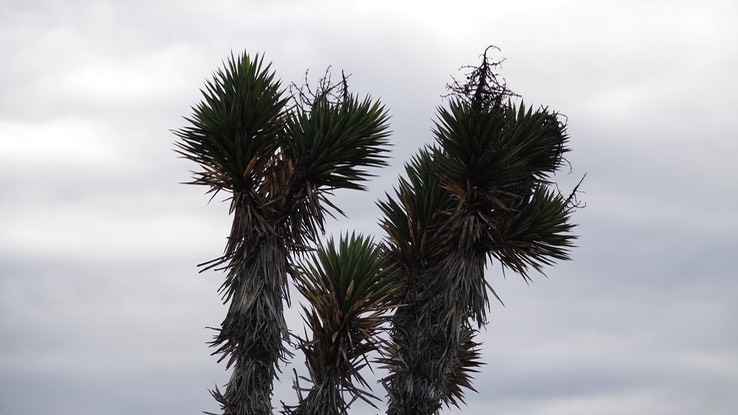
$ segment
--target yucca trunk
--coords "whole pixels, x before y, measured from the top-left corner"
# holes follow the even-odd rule
[[[473,330],[464,327],[459,337],[449,336],[441,329],[437,327],[433,329],[417,330],[411,329],[404,332],[402,336],[394,336],[392,340],[401,345],[402,349],[396,354],[397,358],[407,361],[407,366],[394,373],[388,383],[389,399],[387,415],[430,414],[437,414],[443,405],[457,400],[454,390],[463,387],[472,389],[469,381],[459,381],[459,374],[465,367],[461,360],[478,358],[478,345],[472,338]]]
[[[243,244],[244,248],[239,257],[232,259],[227,280],[223,287],[225,299],[231,298],[229,308],[218,334],[212,343],[217,349],[214,354],[222,354],[221,360],[228,359],[227,367],[233,366],[232,376],[223,394],[217,389],[211,393],[221,405],[224,415],[264,415],[272,413],[271,396],[278,363],[285,353],[283,340],[287,340],[287,329],[283,314],[283,302],[285,298],[288,252],[283,242],[275,236],[259,238]]]
[[[486,301],[483,268],[478,267],[466,272],[459,270],[452,272],[440,264],[435,264],[437,271],[421,273],[412,285],[408,287],[406,297],[403,303],[408,305],[397,310],[392,321],[393,325],[391,337],[393,344],[390,349],[393,371],[386,381],[389,394],[388,415],[436,415],[443,405],[456,404],[463,398],[462,387],[471,389],[470,372],[480,365],[477,344],[473,340],[474,329],[468,323],[475,320],[470,313],[470,303]],[[444,257],[440,262],[448,264],[460,263]]]
[[[389,394],[387,415],[434,414],[441,408],[441,401],[444,394],[443,389],[448,374],[452,369],[453,355],[457,346],[456,342],[451,341],[442,334],[442,330],[437,324],[431,326],[418,324],[419,317],[417,312],[413,312],[407,309],[399,309],[393,320],[393,332],[392,339],[397,349],[393,357],[399,363],[398,368],[387,380],[387,387]]]
[[[295,409],[291,410],[290,415],[346,415],[348,406],[343,396],[341,382],[341,376],[335,374],[326,377],[320,385],[313,385],[307,396],[303,398],[299,404]]]

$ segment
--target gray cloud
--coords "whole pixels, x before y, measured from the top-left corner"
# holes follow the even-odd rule
[[[204,345],[225,313],[216,292],[223,276],[213,271],[198,275],[196,264],[220,254],[230,225],[224,195],[208,203],[203,189],[180,185],[195,167],[174,155],[171,132],[199,99],[198,88],[230,51],[265,52],[284,83],[301,82],[307,68],[314,80],[329,66],[350,73],[353,90],[381,98],[391,111],[394,147],[393,166],[372,182],[368,193],[338,192],[336,199],[350,217],[328,223],[331,234],[355,228],[380,235],[373,202],[393,186],[405,160],[431,137],[432,120],[447,83],[461,65],[473,63],[487,44],[497,44],[508,59],[501,69],[509,84],[529,105],[549,105],[569,116],[573,173],[560,175],[563,190],[571,189],[586,171],[583,197],[588,207],[575,215],[581,237],[573,261],[550,269],[529,286],[491,267],[488,277],[507,305],[492,304],[491,323],[480,335],[487,364],[477,378],[478,394],[470,393],[467,414],[730,414],[737,407],[738,369],[738,289],[731,260],[738,241],[738,180],[731,170],[738,155],[733,109],[738,107],[737,7],[730,2],[632,1],[605,4],[533,1],[510,4],[443,3],[337,2],[59,2],[4,1],[0,11],[0,181],[0,407],[9,414],[80,414],[179,413],[218,409],[206,389],[225,382],[228,375]],[[298,354],[275,391],[275,403],[295,401],[291,387],[292,367],[304,372]],[[295,306],[287,318],[294,331],[303,329]],[[378,412],[359,406],[357,415]]]

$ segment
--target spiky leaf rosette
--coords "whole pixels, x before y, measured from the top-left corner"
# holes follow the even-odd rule
[[[225,190],[235,192],[256,190],[267,171],[271,169],[278,143],[278,137],[283,131],[285,119],[285,110],[288,99],[283,96],[280,84],[271,68],[271,64],[265,64],[263,58],[257,54],[252,60],[247,54],[231,56],[222,68],[218,69],[202,91],[203,100],[193,108],[193,115],[185,118],[190,125],[173,132],[181,139],[176,144],[178,153],[187,158],[200,164],[203,170],[195,173],[195,180],[191,183],[209,186],[211,191]]]
[[[373,176],[362,167],[381,167],[387,165],[386,155],[388,143],[388,116],[385,108],[378,102],[368,97],[361,100],[349,93],[341,102],[333,102],[325,98],[317,100],[309,110],[298,109],[295,117],[290,118],[283,145],[286,152],[286,156],[294,161],[295,165],[313,185],[334,189],[341,188],[365,190],[361,182]]]
[[[455,246],[477,246],[479,250],[496,259],[503,265],[528,278],[528,266],[540,272],[543,265],[550,265],[555,260],[568,259],[567,252],[575,238],[570,231],[573,227],[569,222],[570,208],[564,198],[550,189],[550,177],[562,164],[564,154],[569,151],[565,124],[560,121],[558,114],[545,108],[534,111],[523,104],[516,106],[511,103],[489,108],[474,108],[470,102],[452,101],[448,109],[440,109],[435,131],[436,141],[444,150],[437,159],[439,181],[456,201],[454,209],[449,216],[446,241]]]
[[[310,339],[300,339],[300,347],[304,353],[313,386],[306,397],[289,413],[300,414],[345,414],[349,404],[342,395],[347,392],[352,401],[360,397],[371,404],[369,388],[360,371],[368,364],[367,354],[380,348],[379,334],[388,318],[387,312],[395,306],[392,295],[397,286],[396,269],[389,264],[382,248],[374,244],[371,238],[353,235],[341,237],[337,244],[331,238],[325,247],[312,254],[308,263],[300,267],[297,276],[297,288],[309,303],[309,307],[303,307],[306,326],[312,334]]]
[[[426,267],[438,253],[439,246],[433,238],[445,221],[446,212],[452,208],[453,198],[441,187],[435,172],[435,154],[439,150],[432,148],[424,148],[405,166],[406,178],[400,178],[400,182],[393,195],[386,194],[386,200],[377,203],[383,214],[380,224],[387,234],[387,241],[390,246],[389,254],[395,256],[394,260],[403,269],[402,276],[408,279],[405,283],[415,283],[414,278],[418,272]]]
[[[330,209],[343,215],[340,208],[333,204],[329,198],[335,189],[367,190],[363,183],[373,176],[366,168],[388,165],[386,154],[389,150],[389,117],[387,111],[381,103],[367,97],[359,101],[353,94],[347,93],[341,101],[330,101],[324,93],[309,108],[295,107],[287,122],[285,134],[281,136],[282,156],[284,160],[282,174],[289,177],[290,186],[283,188],[275,187],[274,192],[290,192],[298,203],[292,204],[289,226],[293,233],[310,235],[314,238],[322,232],[325,212],[330,213]]]

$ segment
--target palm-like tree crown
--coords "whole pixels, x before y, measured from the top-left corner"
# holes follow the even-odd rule
[[[384,214],[382,223],[393,260],[398,263],[405,289],[397,301],[406,305],[397,310],[393,320],[392,342],[383,361],[391,373],[385,380],[390,398],[389,414],[436,414],[443,404],[456,404],[463,400],[463,388],[471,388],[471,373],[480,364],[477,343],[473,341],[475,328],[485,324],[488,305],[487,289],[497,296],[484,279],[484,268],[491,259],[528,279],[529,268],[539,271],[556,260],[565,260],[576,236],[572,234],[570,199],[560,195],[550,181],[563,162],[569,140],[559,114],[544,108],[534,110],[512,102],[510,92],[498,82],[485,52],[481,65],[470,74],[466,85],[459,86],[446,108],[439,108],[434,130],[435,144],[422,150],[406,167],[407,179],[402,179],[394,194],[378,204]]]
[[[300,347],[304,353],[313,386],[309,393],[291,413],[317,415],[344,414],[353,400],[362,399],[371,404],[373,396],[365,389],[370,389],[360,372],[368,363],[367,354],[380,349],[381,342],[378,336],[389,316],[387,312],[394,307],[392,292],[397,289],[396,269],[389,263],[382,248],[374,244],[370,238],[353,235],[342,237],[337,245],[331,238],[325,247],[313,254],[310,261],[299,268],[297,288],[310,303],[310,308],[304,307],[304,318],[311,333],[311,339],[300,339]],[[352,398],[348,403],[343,399],[344,391]]]
[[[291,105],[274,73],[258,54],[253,58],[245,54],[229,58],[202,90],[203,100],[194,107],[187,126],[173,132],[180,139],[176,144],[178,154],[201,165],[191,184],[207,185],[213,196],[221,191],[229,192],[233,224],[223,256],[205,264],[207,269],[221,265],[228,273],[221,289],[224,301],[229,302],[229,310],[212,344],[234,370],[225,394],[216,389],[213,393],[226,414],[271,414],[270,396],[278,362],[288,352],[283,345],[288,335],[283,315],[283,302],[287,297],[286,285],[293,251],[306,249],[315,242],[323,231],[325,216],[332,209],[341,212],[329,199],[334,189],[364,189],[363,182],[371,176],[364,168],[386,166],[385,154],[388,150],[388,116],[383,106],[369,97],[360,100],[344,89],[340,100],[332,100],[325,91],[319,91],[318,98],[309,106]],[[333,88],[323,83],[325,89]]]
[[[385,154],[388,150],[388,116],[384,106],[368,97],[361,100],[344,90],[342,100],[331,100],[325,90],[307,107],[290,104],[271,68],[258,54],[253,60],[245,54],[229,59],[202,91],[204,100],[193,108],[193,116],[185,118],[189,125],[173,132],[181,139],[176,144],[178,154],[200,164],[202,171],[194,173],[195,179],[189,183],[209,186],[213,194],[223,190],[233,193],[232,210],[239,206],[245,210],[243,227],[266,227],[282,221],[283,229],[269,229],[273,232],[283,231],[296,240],[315,240],[322,229],[326,207],[342,212],[327,199],[332,190],[341,188],[366,190],[362,183],[372,176],[364,168],[387,166]]]

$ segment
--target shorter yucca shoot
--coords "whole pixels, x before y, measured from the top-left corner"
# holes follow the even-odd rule
[[[287,409],[288,414],[344,414],[353,401],[361,399],[372,404],[368,385],[360,372],[368,363],[367,354],[379,349],[382,341],[379,335],[388,319],[387,312],[394,307],[393,301],[397,278],[393,267],[389,266],[382,248],[374,243],[371,238],[353,234],[340,237],[338,244],[331,238],[325,247],[320,249],[312,255],[307,264],[300,266],[297,275],[297,288],[310,304],[302,307],[308,331],[312,333],[311,338],[299,339],[299,346],[305,354],[311,388],[303,390],[296,385],[300,399],[298,406]],[[308,391],[307,397],[302,396],[302,391]]]

